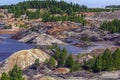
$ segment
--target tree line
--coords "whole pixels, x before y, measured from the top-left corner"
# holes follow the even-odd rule
[[[67,13],[69,11],[75,12],[82,11],[86,10],[88,8],[85,6],[81,6],[78,4],[74,4],[71,2],[72,3],[68,3],[64,1],[49,0],[33,0],[31,1],[27,1],[21,2],[15,5],[5,6],[1,6],[1,8],[7,8],[9,12],[16,14],[15,15],[15,17],[19,17],[21,14],[25,14],[28,8],[29,9],[34,9],[32,8],[39,9],[45,9],[49,10],[52,14],[56,14],[61,13],[59,14]]]
[[[48,22],[61,21],[69,21],[81,23],[82,25],[86,25],[87,23],[87,22],[84,17],[78,16],[72,16],[74,15],[68,16],[53,16],[55,15],[50,16],[49,14],[44,14],[42,18],[43,23],[44,22]]]
[[[106,49],[103,54],[98,55],[100,56],[95,57],[92,59],[86,62],[85,61],[84,68],[86,69],[94,72],[109,71],[120,70],[120,49],[118,48],[117,50],[112,53],[111,52],[109,49]]]
[[[34,12],[27,11],[27,14],[26,14],[28,17],[28,19],[37,19],[42,18],[42,21],[45,22],[49,22],[62,21],[71,21],[81,23],[82,25],[86,25],[87,23],[87,22],[84,17],[86,17],[84,15],[80,16],[75,15],[71,15],[63,16],[64,15],[58,16],[52,15],[51,13],[47,11],[43,13],[41,12],[39,11],[41,10],[37,10]]]
[[[106,22],[108,21],[106,21],[101,25],[101,29],[104,30],[112,32],[110,33],[115,33],[116,32],[120,33],[120,20],[114,19],[116,20]]]
[[[108,5],[110,6],[106,6],[106,8],[120,8],[120,5]]]
[[[52,14],[61,14],[61,15],[65,13],[66,13],[70,15],[73,13],[80,12],[95,12],[106,11],[110,11],[110,9],[96,8],[92,9],[94,8],[88,8],[87,6],[83,5],[75,4],[71,2],[72,3],[68,3],[62,0],[61,1],[53,0],[30,0],[32,1],[27,1],[21,2],[17,4],[13,5],[12,3],[12,5],[8,5],[0,6],[0,8],[3,8],[8,9],[8,12],[16,14],[15,15],[15,17],[20,17],[20,15],[25,14],[28,8],[29,9],[34,9],[32,8],[39,9],[46,9]]]

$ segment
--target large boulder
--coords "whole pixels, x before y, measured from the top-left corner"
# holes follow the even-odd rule
[[[34,43],[38,45],[51,45],[56,43],[59,44],[64,44],[64,42],[62,42],[62,41],[57,39],[50,35],[44,34],[42,34],[40,35],[33,40],[32,39],[32,43]]]
[[[12,55],[2,62],[0,64],[0,73],[5,72],[7,72],[12,69],[15,64],[16,64],[20,67],[22,68],[20,69],[23,69],[27,67],[32,65],[33,63],[34,65],[35,60],[38,59],[39,59],[39,60],[41,63],[46,61],[47,58],[48,60],[50,56],[41,50],[39,49],[30,49],[28,50],[24,50],[13,53]]]
[[[70,69],[68,68],[58,68],[52,71],[54,72],[51,73],[56,74],[65,74],[70,72]]]

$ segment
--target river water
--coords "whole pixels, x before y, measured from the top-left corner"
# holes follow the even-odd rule
[[[21,50],[30,49],[35,47],[32,45],[26,44],[21,42],[15,41],[17,40],[10,39],[11,35],[3,34],[5,35],[0,35],[0,61],[4,60],[5,59],[13,53]],[[68,53],[72,54],[87,53],[91,52],[91,51],[95,49],[106,48],[115,46],[113,45],[109,45],[97,43],[92,43],[96,46],[84,47],[78,47],[70,45],[60,45],[61,48],[65,47],[67,49]]]

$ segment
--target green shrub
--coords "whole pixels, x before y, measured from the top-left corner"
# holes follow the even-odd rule
[[[25,80],[25,78],[23,78],[23,73],[21,69],[16,65],[15,65],[12,70],[7,73],[9,74],[3,73],[2,72],[1,80]]]
[[[49,60],[46,60],[46,65],[49,67],[47,68],[54,69],[56,66],[56,60],[52,57],[51,56]]]
[[[23,73],[21,69],[19,69],[21,68],[17,66],[19,65],[15,65],[13,69],[10,71],[9,70],[9,74],[8,72],[10,80],[25,80],[25,78],[23,78]]]
[[[8,74],[7,74],[4,72],[3,71],[1,78],[1,80],[10,80]]]
[[[9,26],[5,26],[4,30],[5,29],[12,29],[12,26],[10,24]]]
[[[71,72],[77,71],[81,69],[81,64],[77,61],[75,61],[71,68]]]
[[[71,56],[70,54],[66,60],[65,67],[67,67],[72,68],[72,67],[74,64],[74,59],[72,58],[72,54]]]
[[[40,63],[39,59],[36,59],[34,63],[37,67],[38,65],[39,67]]]

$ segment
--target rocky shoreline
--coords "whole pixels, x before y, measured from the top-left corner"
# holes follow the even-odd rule
[[[86,26],[81,26],[76,23],[69,22],[65,21],[67,22],[63,22],[60,24],[59,22],[55,22],[56,26],[58,24],[62,26],[63,26],[63,27],[62,31],[59,30],[58,32],[51,34],[46,33],[52,29],[50,28],[54,28],[54,26],[49,26],[55,24],[51,22],[47,23],[39,23],[39,24],[32,27],[27,30],[21,32],[13,36],[13,38],[17,39],[18,41],[26,43],[35,45],[40,46],[40,45],[45,46],[56,44],[61,45],[67,45],[65,44],[72,46],[74,46],[80,48],[88,48],[96,45],[97,44],[96,43],[100,46],[102,47],[97,47],[97,45],[96,48],[94,46],[95,51],[97,48],[98,50],[103,48],[106,48],[118,46],[119,48],[120,33],[116,33],[112,34],[106,31],[103,31],[99,29],[100,25],[99,27],[95,27],[91,26],[90,27]],[[64,26],[66,26],[61,24],[65,24],[68,25],[68,23],[69,23],[74,26],[77,26],[77,28],[71,29],[71,27],[68,27],[70,28],[66,30],[66,27],[64,31]],[[94,50],[92,48],[91,51],[88,52],[90,52]],[[103,46],[102,46],[102,44],[105,45]],[[107,46],[109,47],[104,47],[105,46]],[[95,44],[93,44],[94,42]],[[87,51],[86,53],[88,53]],[[93,53],[95,52],[91,52]]]

